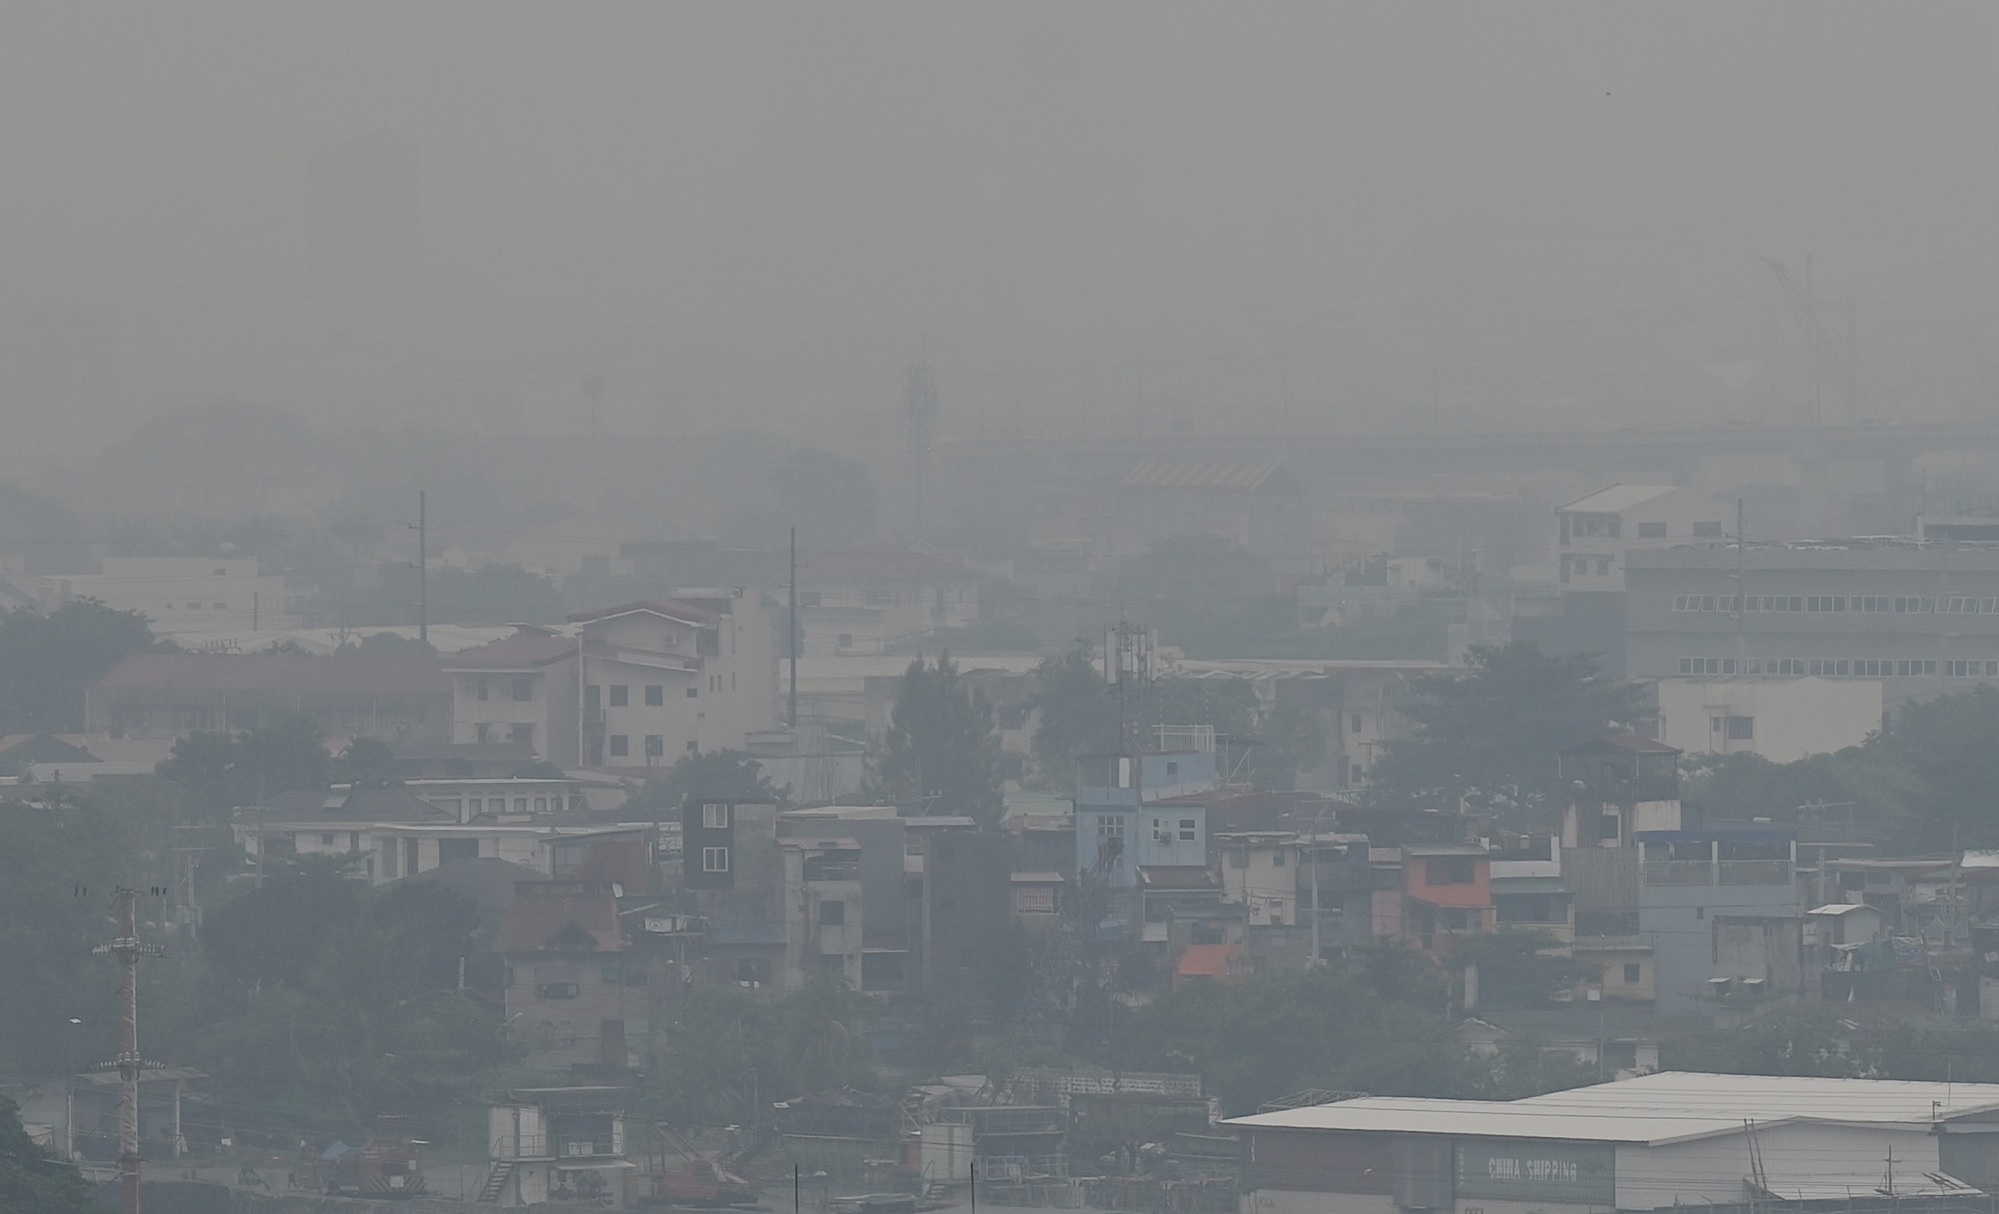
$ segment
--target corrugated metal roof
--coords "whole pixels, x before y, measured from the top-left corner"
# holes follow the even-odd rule
[[[1253,1127],[1368,1131],[1636,1143],[1662,1143],[1742,1130],[1745,1119],[1765,1128],[1785,1122],[1926,1126],[1934,1121],[1999,1109],[1999,1084],[1980,1084],[1664,1072],[1509,1102],[1396,1098],[1371,1098],[1231,1119],[1226,1124]]]
[[[1558,512],[1597,513],[1617,513],[1673,492],[1676,486],[1668,486],[1615,484],[1558,507]]]
[[[1268,489],[1294,489],[1296,480],[1279,463],[1217,460],[1177,462],[1147,460],[1141,462],[1122,478],[1118,485],[1119,489],[1183,489],[1213,491],[1256,492]]]

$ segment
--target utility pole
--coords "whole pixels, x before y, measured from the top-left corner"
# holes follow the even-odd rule
[[[797,548],[797,530],[795,525],[790,528],[788,592],[788,645],[789,669],[788,725],[795,733],[798,723],[798,669],[800,634],[797,582],[798,571]],[[794,735],[794,745],[798,742]]]
[[[95,955],[115,955],[122,965],[121,1004],[122,1049],[115,1062],[121,1079],[119,1166],[123,1214],[141,1214],[141,1161],[139,1138],[139,1080],[145,1065],[138,1046],[138,964],[141,956],[161,956],[160,947],[139,941],[136,911],[138,891],[122,887],[118,891],[119,934],[111,943],[94,948]]]
[[[1744,591],[1746,560],[1745,503],[1739,496],[1737,501],[1736,554],[1734,610],[1736,628],[1735,675],[1743,678],[1748,672],[1746,661],[1746,605]],[[1724,730],[1724,744],[1728,738]]]
[[[419,552],[418,568],[419,578],[419,642],[428,649],[427,616],[427,494],[419,490],[419,517],[418,526]]]

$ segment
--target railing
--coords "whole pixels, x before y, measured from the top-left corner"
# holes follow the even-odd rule
[[[607,1157],[616,1155],[610,1139],[584,1135],[561,1135],[507,1134],[493,1139],[490,1157],[497,1161],[556,1158]]]
[[[1794,868],[1788,860],[1739,860],[1733,861],[1673,860],[1669,861],[1647,861],[1641,865],[1641,883],[1651,886],[1765,885],[1770,886],[1790,885],[1794,879]]]

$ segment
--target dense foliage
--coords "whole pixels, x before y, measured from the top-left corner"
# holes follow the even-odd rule
[[[46,614],[24,607],[0,615],[0,733],[78,732],[84,728],[85,691],[126,656],[157,647],[144,616],[136,612],[114,610],[94,600],[77,600]]]
[[[1563,799],[1557,760],[1562,751],[1636,719],[1642,712],[1640,689],[1603,678],[1587,656],[1548,656],[1529,642],[1472,649],[1466,671],[1423,675],[1414,682],[1415,699],[1400,710],[1418,726],[1414,737],[1390,744],[1386,755],[1368,774],[1372,796],[1387,803],[1444,800],[1518,819],[1521,824],[1542,825]]]
[[[870,776],[870,791],[916,812],[967,815],[988,826],[998,823],[1003,809],[999,765],[999,746],[992,707],[963,680],[947,652],[933,664],[916,657],[901,678],[888,733]]]

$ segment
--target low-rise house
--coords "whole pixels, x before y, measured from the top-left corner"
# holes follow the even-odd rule
[[[234,838],[254,862],[304,855],[351,857],[350,875],[377,885],[441,866],[481,858],[507,861],[551,877],[573,875],[604,852],[639,849],[640,863],[625,863],[619,871],[630,879],[649,880],[652,829],[647,826],[582,826],[530,821],[502,821],[487,816],[462,821],[459,812],[443,810],[401,787],[286,792],[235,812]]]
[[[1217,834],[1212,838],[1217,855],[1223,903],[1241,908],[1249,928],[1297,926],[1301,921],[1298,877],[1303,847],[1297,835],[1291,832],[1234,832]]]
[[[584,1202],[624,1206],[626,1173],[634,1166],[628,1158],[624,1088],[609,1086],[519,1089],[507,1092],[505,1100],[489,1107],[488,1137],[491,1144],[489,1169],[476,1200],[508,1207]]]
[[[1010,878],[1013,894],[1013,911],[1023,925],[1035,930],[1046,930],[1059,927],[1069,881],[1065,874],[1058,871],[1026,871],[1013,873]]]
[[[1577,935],[1570,952],[1577,959],[1596,966],[1600,975],[1599,985],[1602,998],[1615,1003],[1652,1003],[1655,997],[1654,948],[1649,939],[1634,935]]]
[[[1490,852],[1477,845],[1423,845],[1402,848],[1402,909],[1400,937],[1431,954],[1445,954],[1454,940],[1495,931],[1498,913],[1493,901]]]
[[[751,737],[777,726],[777,647],[774,612],[755,591],[697,592],[662,601],[636,603],[573,616],[564,627],[521,627],[515,636],[454,654],[442,666],[449,676],[451,739],[462,744],[512,743],[560,765],[630,769],[636,773],[670,766],[685,754],[745,747]]]
[[[628,948],[619,914],[617,888],[609,881],[522,881],[501,922],[494,948],[506,962],[505,1012],[517,1038],[527,1044],[527,1066],[548,1071],[621,1072],[641,1059],[649,1027],[651,973],[643,954]]]

